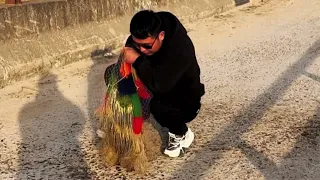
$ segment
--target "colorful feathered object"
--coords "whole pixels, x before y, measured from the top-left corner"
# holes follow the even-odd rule
[[[121,54],[119,58],[118,62],[108,67],[105,72],[105,80],[107,88],[104,100],[101,106],[97,109],[96,113],[99,117],[100,123],[100,132],[102,139],[101,151],[106,163],[110,165],[120,164],[128,169],[143,172],[148,166],[146,154],[142,134],[143,125],[145,120],[149,118],[149,103],[152,97],[151,93],[148,90],[143,84],[139,78],[134,68],[129,64],[122,61],[123,54]]]
[[[133,132],[136,134],[140,134],[142,130],[143,122],[143,120],[148,118],[148,115],[146,111],[143,117],[143,110],[141,106],[141,104],[151,99],[151,95],[138,77],[135,70],[134,69],[130,64],[123,62],[122,62],[120,66],[120,71],[121,79],[123,79],[119,82],[118,89],[119,93],[123,95],[127,95],[131,97],[131,99],[133,107],[133,119],[132,124]]]

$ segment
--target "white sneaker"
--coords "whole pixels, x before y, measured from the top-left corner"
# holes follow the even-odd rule
[[[178,136],[169,132],[169,142],[167,147],[164,152],[164,154],[168,155],[170,157],[178,157],[182,151],[184,154],[184,149],[182,148],[189,148],[192,143],[194,139],[194,133],[188,127],[188,130],[184,136]]]

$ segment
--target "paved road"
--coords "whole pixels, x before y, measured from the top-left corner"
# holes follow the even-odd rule
[[[203,108],[198,118],[189,125],[196,133],[196,141],[183,157],[175,160],[160,156],[152,165],[151,172],[142,179],[264,179],[272,180],[283,179],[319,179],[320,175],[320,51],[320,0],[275,0],[263,6],[250,6],[215,17],[211,17],[187,24],[188,29],[196,47],[198,59],[202,69],[202,78],[206,86],[206,94],[203,100]],[[102,72],[108,64],[99,58],[92,61],[82,61],[29,80],[17,83],[0,91],[0,179],[67,179],[138,179],[138,176],[118,168],[103,167],[99,162],[92,138],[92,128],[94,124],[89,119],[88,110],[93,110],[102,94]]]

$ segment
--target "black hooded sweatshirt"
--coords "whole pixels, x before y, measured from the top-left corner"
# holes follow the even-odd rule
[[[187,34],[185,27],[181,23],[171,12],[157,12],[162,21],[162,25],[161,30],[165,31],[165,37],[162,46],[159,51],[151,56],[146,56],[139,52],[141,56],[137,58],[133,65],[136,70],[138,75],[144,84],[153,94],[153,99],[159,102],[164,103],[186,105],[191,105],[194,103],[199,103],[201,100],[201,96],[205,95],[205,87],[200,81],[200,70],[195,53],[195,49],[191,40]],[[125,46],[131,46],[133,41],[130,35]]]

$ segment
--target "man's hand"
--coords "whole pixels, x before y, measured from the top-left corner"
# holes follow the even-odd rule
[[[124,61],[129,64],[133,64],[140,55],[140,54],[133,49],[134,48],[128,47],[124,47],[123,52],[124,50]]]

